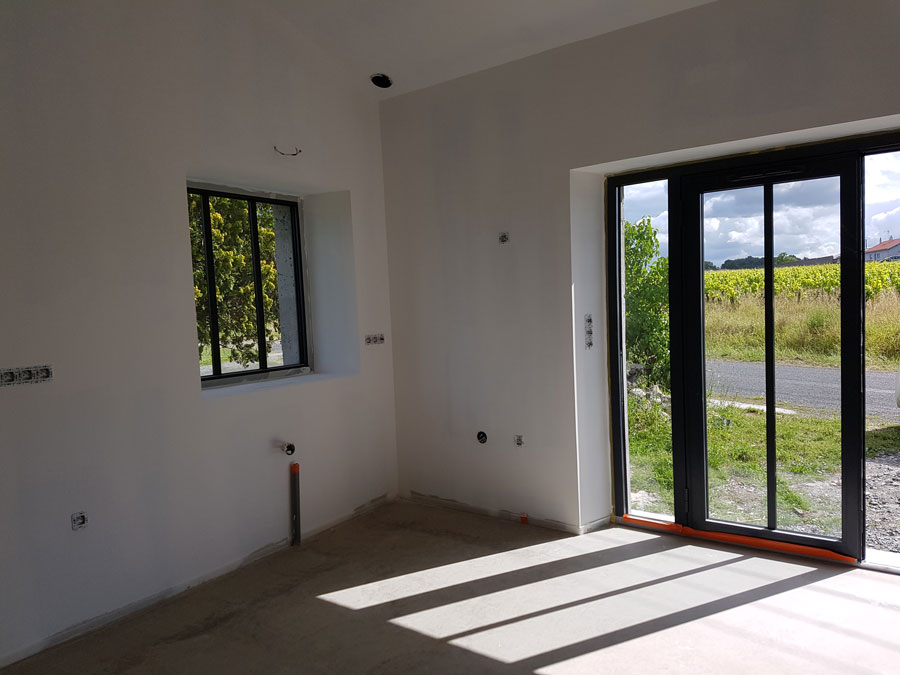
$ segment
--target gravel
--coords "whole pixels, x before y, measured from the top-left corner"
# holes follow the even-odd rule
[[[866,465],[866,543],[868,548],[885,551],[900,552],[900,455],[888,455],[880,457],[868,459]]]

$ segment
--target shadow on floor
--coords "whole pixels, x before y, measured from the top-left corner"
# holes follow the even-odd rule
[[[579,538],[466,513],[400,502],[383,507],[292,548],[278,553],[141,612],[6,668],[3,674],[46,673],[516,673],[538,670],[839,576],[849,568],[695,542],[685,538],[614,527]]]

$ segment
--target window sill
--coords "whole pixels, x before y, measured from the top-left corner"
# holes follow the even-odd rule
[[[207,380],[201,380],[201,387],[204,391],[208,390],[231,387],[250,384],[262,383],[296,377],[310,375],[312,372],[309,366],[298,366],[298,367],[261,372],[257,371],[233,376]]]
[[[246,375],[214,380],[201,381],[201,390],[204,398],[215,398],[271,389],[336,379],[346,377],[352,373],[328,373],[314,372],[308,367],[297,368],[263,373],[250,373]]]

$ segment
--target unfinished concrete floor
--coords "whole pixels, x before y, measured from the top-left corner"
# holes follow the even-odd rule
[[[155,606],[8,667],[2,674],[177,673],[583,673],[900,672],[900,576],[796,559],[617,527],[578,537],[471,514],[400,502],[384,507]]]

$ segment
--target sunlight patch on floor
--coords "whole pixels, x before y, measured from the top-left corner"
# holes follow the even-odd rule
[[[454,563],[321,595],[318,598],[349,609],[358,610],[482,579],[588,554],[609,550],[625,545],[658,539],[660,535],[622,528],[610,528],[586,535],[571,537]]]
[[[505,663],[513,663],[544,654],[664,617],[800,575],[813,569],[809,566],[757,558],[742,558],[728,565],[625,592],[618,595],[525,619],[454,639],[449,643]]]
[[[876,586],[878,578],[850,572],[825,579],[730,608],[718,613],[584,653],[538,668],[535,672],[541,675],[593,675],[600,672],[627,672],[649,653],[653,654],[654,671],[677,672],[689,664],[694,675],[743,672],[838,673],[885,672],[885,664],[895,663],[900,653],[896,632],[900,585],[889,582]]]
[[[506,622],[537,612],[544,612],[570,603],[582,601],[674,575],[691,573],[699,568],[740,558],[740,554],[695,546],[684,546],[604,565],[602,557],[598,557],[598,566],[517,586],[395,618],[390,622],[434,638],[442,639],[502,622]]]

